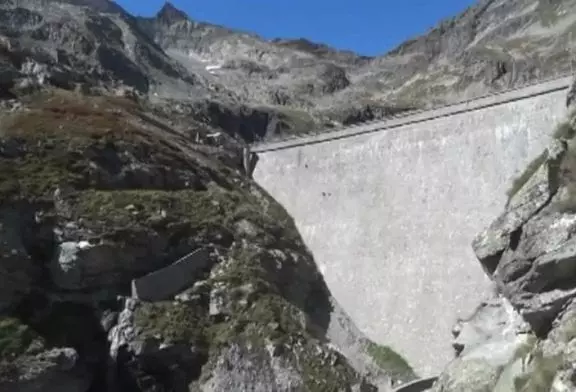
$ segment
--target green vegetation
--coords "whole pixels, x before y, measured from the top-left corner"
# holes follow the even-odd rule
[[[86,190],[79,193],[73,198],[76,213],[81,217],[97,221],[103,221],[114,223],[116,227],[128,227],[140,223],[150,224],[164,219],[164,222],[185,222],[188,226],[201,227],[216,225],[222,225],[234,207],[234,201],[226,193],[220,192],[186,190],[172,191],[141,189],[127,190]],[[163,212],[166,218],[162,218]]]
[[[409,381],[417,378],[417,375],[405,359],[389,347],[376,344],[376,343],[369,341],[367,344],[367,352],[374,360],[377,365],[392,377],[404,381]]]
[[[544,151],[530,162],[522,173],[517,177],[513,180],[511,188],[507,192],[508,200],[508,204],[511,200],[517,193],[530,179],[537,171],[546,161],[548,157],[548,153],[545,149]]]
[[[237,240],[246,233],[237,233],[236,224],[244,220],[252,223],[257,234],[258,246],[237,245],[229,253],[229,261],[216,266],[206,284],[213,289],[222,287],[223,307],[221,317],[210,317],[205,307],[207,293],[201,293],[202,305],[193,301],[184,303],[172,302],[140,303],[135,310],[135,323],[140,329],[143,338],[155,337],[174,342],[186,342],[196,347],[208,357],[215,357],[223,347],[235,343],[263,350],[270,344],[289,350],[285,357],[303,370],[310,391],[336,390],[356,376],[344,360],[321,346],[305,324],[304,304],[293,304],[284,295],[282,286],[299,282],[281,282],[275,261],[266,248],[305,250],[293,221],[279,204],[249,181],[236,185],[220,171],[205,169],[169,140],[164,139],[165,132],[154,133],[138,122],[137,106],[129,102],[100,97],[84,97],[64,92],[55,92],[48,95],[33,97],[28,103],[29,111],[6,115],[0,119],[0,140],[14,147],[11,156],[0,158],[0,196],[4,202],[19,198],[53,199],[52,193],[58,186],[71,185],[71,192],[66,192],[65,199],[71,218],[84,224],[94,232],[114,241],[130,241],[132,233],[151,230],[168,233],[168,242],[180,243],[181,237],[203,243],[216,241],[199,239],[205,231]],[[94,172],[94,163],[103,155],[104,149],[132,154],[171,169],[190,169],[190,174],[197,177],[202,184],[195,189],[136,189],[116,188],[99,179],[99,174]],[[0,358],[19,355],[37,336],[13,319],[6,319],[0,325]],[[303,112],[286,113],[290,120],[301,115],[302,127],[308,128],[309,115]],[[11,368],[0,366],[0,376]],[[330,353],[330,363],[325,358],[324,353]]]
[[[156,337],[160,336],[165,339],[172,342],[188,342],[193,344],[197,344],[202,342],[204,338],[204,332],[207,325],[207,320],[202,317],[203,311],[195,305],[187,303],[158,302],[156,303],[143,303],[138,306],[135,312],[134,324],[142,329],[143,336],[148,337]]]
[[[25,352],[32,342],[39,339],[38,335],[29,327],[15,318],[3,317],[5,318],[0,318],[0,361],[8,360],[9,361]]]
[[[18,377],[19,370],[14,360],[18,357],[23,354],[31,347],[32,343],[37,342],[42,345],[44,340],[34,331],[28,326],[24,324],[18,319],[9,317],[0,317],[0,384],[5,380],[11,380]]]
[[[290,335],[297,335],[303,332],[304,326],[298,322],[302,316],[302,311],[291,304],[281,295],[278,288],[270,280],[270,273],[265,269],[267,253],[261,250],[233,249],[230,255],[232,262],[224,268],[211,280],[212,284],[225,288],[227,309],[232,313],[231,324],[216,326],[211,332],[211,338],[216,342],[224,343],[238,333],[251,341],[258,341],[263,343],[263,338],[276,343],[284,342]]]
[[[567,142],[567,151],[562,160],[558,166],[558,180],[562,182],[562,185],[565,191],[563,195],[562,199],[555,201],[554,208],[558,211],[572,213],[576,212],[576,184],[574,181],[574,175],[576,175],[576,153],[574,143],[574,138],[576,135],[576,131],[573,126],[574,112],[569,115],[569,120],[558,125],[554,133],[553,138]]]
[[[4,200],[15,197],[38,198],[45,196],[59,185],[69,184],[78,187],[88,186],[86,173],[89,167],[89,156],[84,152],[89,148],[100,149],[110,143],[129,143],[135,148],[149,148],[153,146],[159,155],[175,155],[161,138],[144,133],[130,121],[130,114],[137,109],[130,101],[121,99],[96,97],[83,97],[72,93],[55,91],[49,94],[42,94],[32,97],[27,103],[29,110],[5,115],[0,120],[0,136],[13,152],[13,156],[0,158],[0,197]]]
[[[347,366],[340,354],[334,352],[328,353],[324,352],[325,359],[320,358],[320,356],[311,354],[319,351],[317,346],[309,341],[300,353],[300,364],[307,389],[312,392],[327,392],[345,390],[343,387],[351,382],[358,381],[356,376],[351,367]]]
[[[207,356],[214,358],[218,356],[221,350],[233,343],[243,346],[248,350],[263,350],[270,344],[282,352],[283,357],[289,359],[295,367],[301,369],[307,389],[313,391],[330,391],[335,390],[355,379],[355,373],[337,353],[324,349],[303,323],[306,317],[298,307],[291,303],[279,292],[279,288],[272,282],[265,268],[266,262],[263,258],[268,256],[265,251],[255,248],[251,250],[241,249],[232,249],[230,256],[230,261],[222,265],[214,277],[208,280],[208,284],[214,291],[218,287],[223,300],[222,317],[212,318],[206,314],[206,310],[194,304],[168,302],[151,304],[142,302],[135,312],[135,324],[142,329],[143,336],[158,336],[173,341],[181,341],[192,342],[198,348],[202,348]],[[202,295],[208,295],[205,290]]]

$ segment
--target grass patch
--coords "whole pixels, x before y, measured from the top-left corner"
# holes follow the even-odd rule
[[[35,140],[46,137],[65,136],[69,142],[84,143],[92,138],[97,138],[109,136],[118,139],[130,139],[137,135],[141,135],[140,131],[126,120],[126,112],[133,113],[137,108],[135,104],[126,99],[107,97],[84,97],[77,94],[55,90],[48,94],[44,93],[33,97],[27,102],[28,111],[8,115],[4,118],[1,136],[5,137],[9,136],[22,138],[28,140]]]
[[[409,381],[417,378],[416,374],[412,368],[404,358],[389,347],[376,344],[376,343],[369,341],[366,347],[367,352],[379,367],[392,377],[404,381]]]
[[[73,198],[75,210],[79,217],[86,218],[95,221],[104,221],[124,227],[140,223],[149,224],[160,220],[167,223],[178,221],[191,223],[195,227],[214,225],[222,225],[227,217],[234,208],[234,201],[226,197],[228,195],[209,191],[182,190],[172,191],[141,189],[134,190],[86,190],[81,192]]]
[[[233,343],[265,352],[267,346],[271,344],[280,351],[277,353],[300,369],[308,390],[327,391],[338,390],[341,386],[355,381],[357,376],[340,355],[319,346],[319,342],[313,337],[302,322],[305,318],[301,310],[281,295],[278,288],[267,275],[262,257],[266,257],[266,252],[242,249],[232,249],[229,263],[222,265],[222,271],[208,280],[209,286],[221,288],[223,308],[220,317],[213,318],[208,315],[205,307],[191,303],[164,302],[152,303],[142,303],[135,309],[135,325],[141,329],[143,336],[164,338],[174,342],[190,342],[211,358],[218,358],[222,349]],[[209,290],[204,289],[197,293],[201,296],[207,296]],[[209,299],[205,297],[197,302],[203,303]]]
[[[43,197],[60,185],[71,185],[76,188],[87,187],[87,173],[90,163],[90,155],[86,151],[91,147],[97,153],[105,147],[115,143],[127,145],[132,149],[156,153],[157,160],[165,157],[182,159],[174,148],[168,146],[164,139],[138,127],[132,115],[137,111],[136,105],[128,100],[110,97],[84,97],[68,92],[53,91],[30,98],[26,103],[28,110],[5,115],[0,118],[0,142],[8,153],[0,157],[0,199],[5,200],[17,197],[32,198]]]
[[[25,352],[32,342],[39,339],[39,337],[32,329],[15,318],[5,317],[7,318],[0,318],[0,361],[9,361]]]
[[[155,303],[141,303],[136,309],[134,315],[134,321],[137,326],[142,329],[142,335],[145,337],[161,337],[172,342],[185,342],[193,344],[203,344],[205,340],[205,329],[208,325],[201,308],[189,303],[157,302]]]

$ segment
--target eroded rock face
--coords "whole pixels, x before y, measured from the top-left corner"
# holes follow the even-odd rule
[[[275,39],[270,41],[256,35],[197,21],[168,3],[152,18],[133,17],[113,2],[101,0],[65,0],[53,1],[19,0],[0,3],[0,98],[7,98],[47,86],[88,91],[121,91],[128,85],[138,96],[149,98],[186,123],[199,120],[249,141],[289,134],[299,134],[313,129],[328,130],[334,127],[385,117],[406,110],[446,104],[541,80],[570,70],[572,61],[570,48],[573,44],[568,26],[574,23],[574,4],[572,0],[543,1],[533,0],[484,0],[449,20],[445,20],[423,35],[407,41],[387,53],[370,57],[302,39]],[[175,106],[187,107],[200,115],[182,116]]]
[[[532,335],[529,327],[507,300],[501,296],[496,295],[482,302],[467,319],[459,320],[453,331],[455,338],[453,344],[456,351],[457,358],[448,365],[446,369],[436,382],[433,391],[463,392],[467,391],[474,392],[492,391],[498,381],[503,368],[528,346],[532,344],[535,339]]]
[[[530,332],[530,328],[527,324],[505,297],[498,295],[492,297],[482,302],[469,317],[458,321],[453,330],[454,337],[453,346],[456,352],[457,356],[465,356],[480,346],[485,345],[489,342],[506,344],[507,341],[515,340],[517,335]]]
[[[64,91],[53,91],[1,116],[0,165],[1,226],[0,311],[19,322],[16,328],[0,330],[0,369],[10,369],[5,391],[19,392],[53,383],[68,392],[100,391],[104,392],[173,390],[178,392],[232,390],[327,390],[388,391],[392,383],[414,379],[412,369],[396,354],[365,339],[342,310],[337,309],[321,275],[286,211],[256,185],[233,159],[222,159],[221,153],[198,146],[182,132],[169,128],[164,119],[150,115],[135,101],[114,97],[88,97]],[[145,296],[149,301],[130,298],[132,282],[145,278],[147,289],[158,287],[156,294]],[[33,330],[45,346],[34,352],[31,340],[16,339],[23,327]],[[208,257],[181,258],[200,249],[207,250]],[[4,335],[12,340],[9,351],[3,349]],[[185,271],[176,284],[169,274]]]
[[[575,288],[566,285],[573,273],[571,266],[572,234],[575,228],[576,220],[570,212],[560,208],[564,197],[569,197],[571,183],[569,179],[576,168],[571,166],[573,150],[563,141],[555,140],[544,154],[541,162],[536,161],[525,181],[511,198],[505,212],[487,229],[476,237],[473,246],[477,256],[487,272],[494,280],[498,288],[521,313],[536,332],[545,331],[564,304],[576,294]]]
[[[515,180],[509,193],[509,201],[504,213],[474,239],[473,247],[487,274],[491,277],[500,296],[497,302],[484,302],[468,320],[463,320],[456,329],[455,347],[460,354],[439,378],[433,390],[438,392],[469,391],[491,391],[496,392],[519,391],[527,392],[548,391],[558,392],[574,390],[574,375],[572,348],[576,341],[576,321],[574,309],[576,301],[576,203],[576,151],[574,147],[574,122],[570,114],[567,122],[559,125],[547,150],[533,161],[522,175]]]

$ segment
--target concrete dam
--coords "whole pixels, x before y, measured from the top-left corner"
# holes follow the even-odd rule
[[[566,114],[566,93],[572,78],[565,76],[553,80],[432,110],[318,135],[257,145],[251,149],[259,155],[253,178],[284,206],[293,217],[307,245],[313,254],[333,295],[362,331],[375,342],[390,346],[405,357],[422,377],[437,375],[453,357],[451,329],[457,318],[468,316],[490,290],[491,286],[471,248],[472,238],[502,212],[511,181],[546,145],[555,126]]]

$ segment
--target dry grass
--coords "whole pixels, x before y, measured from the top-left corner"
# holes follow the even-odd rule
[[[32,138],[62,136],[69,138],[96,138],[110,136],[123,139],[131,138],[140,133],[137,128],[128,121],[130,117],[138,108],[136,104],[126,99],[107,97],[84,97],[73,92],[53,91],[47,94],[39,94],[31,97],[27,105],[28,110],[8,115],[3,118],[2,137],[18,137],[28,139]]]
[[[108,97],[87,97],[72,92],[56,90],[35,95],[29,98],[25,104],[28,109],[4,115],[0,120],[0,143],[10,142],[21,146],[21,151],[15,156],[0,156],[0,200],[17,195],[26,198],[42,196],[55,189],[57,185],[64,183],[80,188],[85,187],[86,173],[90,164],[90,154],[88,148],[98,152],[105,146],[114,146],[137,153],[164,164],[173,166],[175,162],[186,165],[187,158],[176,144],[169,140],[166,132],[144,123],[141,118],[142,109],[136,103],[124,98]]]

